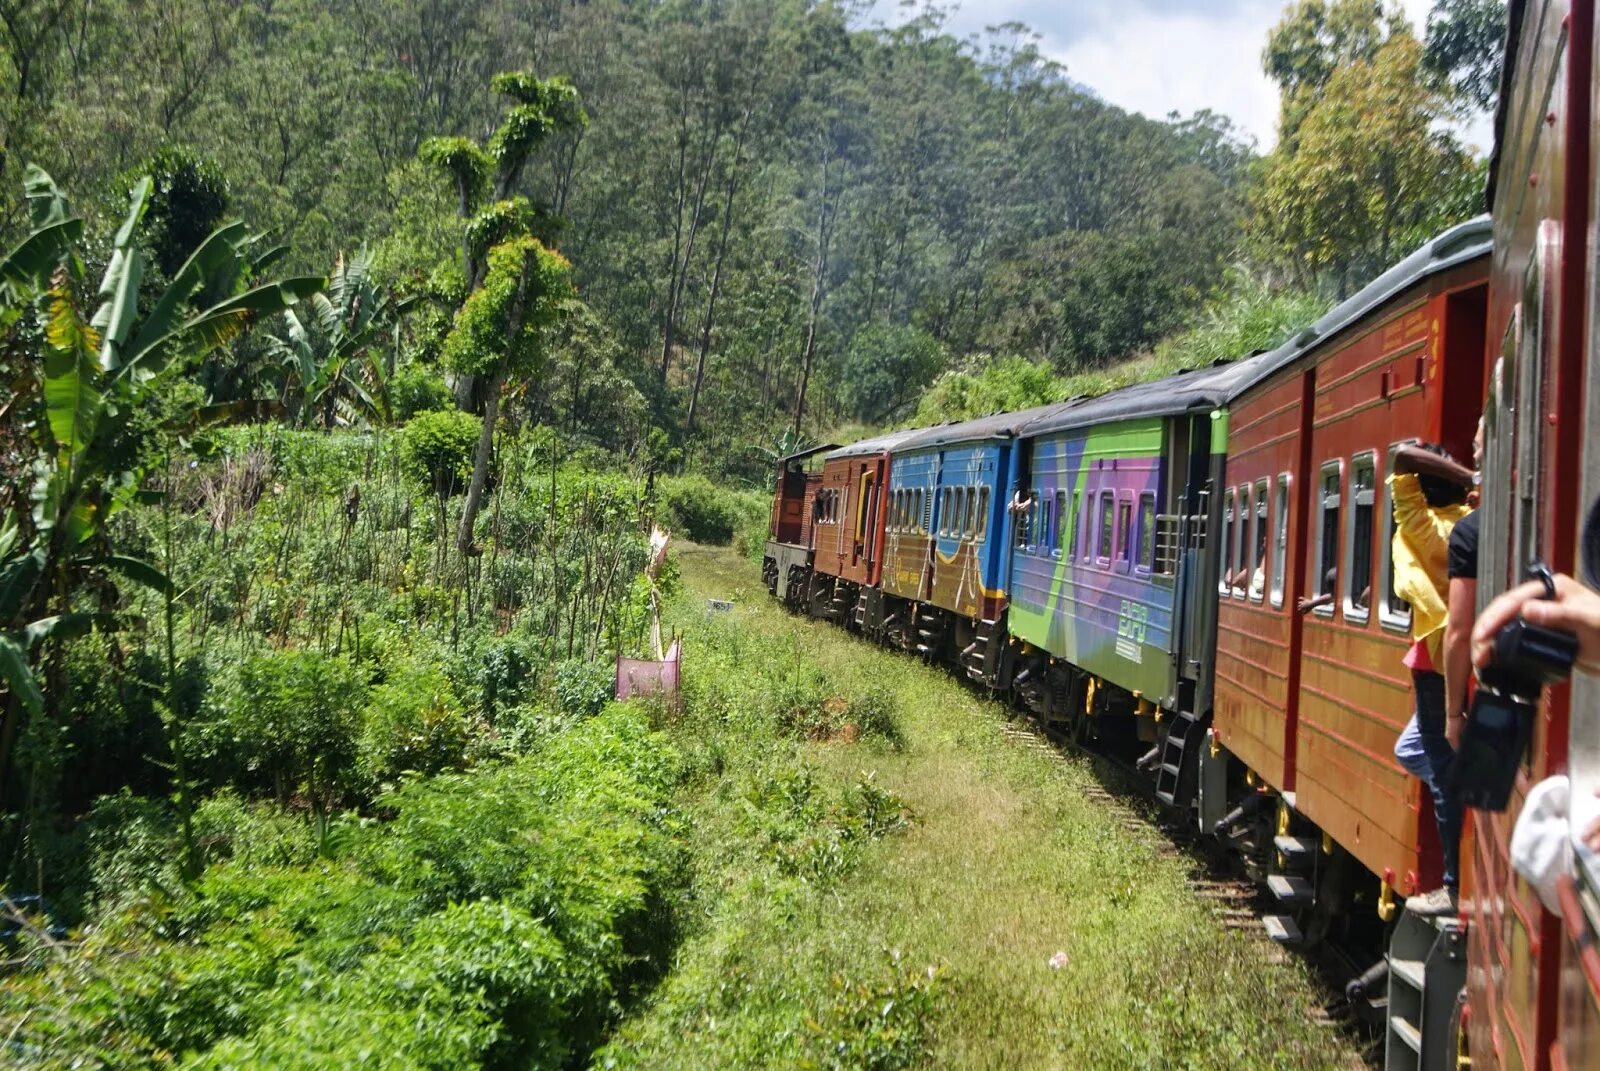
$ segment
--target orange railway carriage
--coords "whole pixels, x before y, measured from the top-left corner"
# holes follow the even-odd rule
[[[1589,243],[1600,169],[1591,118],[1596,112],[1594,8],[1592,0],[1512,0],[1489,189],[1496,232],[1486,332],[1496,367],[1490,374],[1479,588],[1480,605],[1518,580],[1529,559],[1537,555],[1558,571],[1574,573],[1583,506],[1600,494],[1600,393],[1597,389],[1595,271]],[[1600,689],[1592,678],[1575,673],[1571,685],[1548,689],[1510,806],[1504,814],[1473,813],[1474,844],[1462,853],[1472,891],[1463,908],[1468,923],[1467,1034],[1473,1068],[1571,1069],[1600,1067],[1600,960],[1594,941],[1600,917],[1600,869],[1580,861],[1563,882],[1560,913],[1551,913],[1510,866],[1508,844],[1522,802],[1535,781],[1563,770],[1572,777],[1573,817],[1592,814],[1595,791],[1600,787]]]

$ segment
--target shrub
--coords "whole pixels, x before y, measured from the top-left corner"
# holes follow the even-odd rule
[[[170,901],[105,917],[75,946],[26,960],[36,968],[12,974],[0,991],[0,1028],[11,1051],[37,1066],[74,1067],[89,1054],[108,1066],[168,1066],[178,1056],[189,1067],[566,1067],[580,1063],[620,1014],[623,999],[662,971],[674,932],[666,905],[684,880],[683,828],[670,802],[681,771],[676,756],[640,710],[615,705],[524,757],[462,773],[411,780],[381,800],[390,822],[334,818],[323,857],[291,865],[266,865],[254,854],[251,810],[233,800],[197,822],[230,829],[241,851],[205,872],[195,896],[177,890]]]
[[[388,387],[394,420],[405,423],[422,413],[455,410],[455,401],[450,388],[439,371],[414,361],[397,370]]]
[[[769,504],[765,496],[756,492],[732,490],[717,486],[703,475],[664,478],[661,482],[661,521],[672,531],[695,542],[722,545],[730,544],[736,532],[758,522],[764,527],[768,516]]]
[[[178,888],[181,849],[175,816],[165,800],[137,797],[126,791],[97,800],[85,823],[88,837],[91,881],[96,902],[102,910],[112,908],[148,891],[152,887]]]
[[[463,765],[465,752],[472,734],[469,721],[444,672],[432,666],[407,666],[371,691],[360,739],[360,769],[369,782],[387,781],[406,771],[431,774]]]
[[[553,674],[552,687],[559,711],[570,716],[583,717],[597,715],[615,695],[615,673],[611,664],[574,659],[558,663]]]
[[[482,430],[482,420],[475,415],[457,410],[421,412],[401,429],[402,464],[409,478],[443,498],[463,492],[470,481],[474,453]]]
[[[314,807],[323,813],[338,803],[352,786],[361,711],[365,705],[366,688],[356,669],[347,660],[308,650],[289,650],[252,657],[241,663],[223,689],[223,720],[234,745],[242,787],[269,788],[281,803],[303,787]]]
[[[936,966],[917,968],[904,966],[899,952],[887,952],[887,964],[876,978],[854,981],[835,976],[832,983],[833,999],[827,1010],[807,1022],[814,1035],[818,1066],[834,1071],[890,1071],[926,1064],[931,1024],[942,996],[942,970]]]

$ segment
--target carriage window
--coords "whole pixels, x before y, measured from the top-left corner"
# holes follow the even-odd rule
[[[1047,522],[1045,507],[1038,488],[1033,488],[1029,491],[1031,504],[1031,517],[1029,533],[1029,546],[1035,549],[1044,537],[1044,528]]]
[[[940,504],[939,532],[941,536],[949,534],[951,525],[951,518],[953,510],[953,491],[950,487],[942,490],[942,500]]]
[[[1097,558],[1108,562],[1112,556],[1114,531],[1113,496],[1111,492],[1102,492],[1100,499],[1100,531]]]
[[[990,514],[989,513],[990,494],[989,487],[986,485],[978,489],[977,500],[977,529],[975,535],[975,542],[983,542],[985,537]]]
[[[1081,512],[1081,492],[1075,490],[1072,495],[1071,512],[1069,516],[1064,541],[1064,548],[1066,555],[1070,558],[1076,558],[1078,550],[1079,523]]]
[[[1260,479],[1255,486],[1254,520],[1252,532],[1253,538],[1248,585],[1248,596],[1255,601],[1261,601],[1265,594],[1268,563],[1268,482]]]
[[[958,539],[965,537],[967,530],[967,506],[968,490],[964,487],[954,488],[954,511],[950,526],[952,535]]]
[[[1287,559],[1290,475],[1282,472],[1277,478],[1271,578],[1271,602],[1274,607],[1282,607],[1284,600]]]
[[[1153,494],[1145,494],[1140,496],[1138,539],[1139,545],[1138,564],[1141,569],[1148,571],[1153,567],[1154,559],[1155,527],[1155,498]]]
[[[1063,552],[1064,547],[1069,538],[1072,525],[1072,516],[1067,509],[1068,496],[1065,491],[1058,490],[1055,495],[1054,508],[1057,521],[1057,530],[1054,534],[1050,546],[1053,555],[1060,556]]]
[[[1337,582],[1341,503],[1342,461],[1333,461],[1324,464],[1321,471],[1320,516],[1316,559],[1318,571],[1315,578],[1317,595],[1337,596]],[[1333,609],[1330,605],[1316,608],[1316,614],[1331,615]]]
[[[1028,543],[1028,523],[1031,507],[1031,502],[1027,509],[1017,509],[1013,507],[1012,512],[1016,513],[1015,526],[1015,542],[1017,547],[1026,547]]]
[[[1348,567],[1343,608],[1344,617],[1363,623],[1369,618],[1372,587],[1372,579],[1375,503],[1375,457],[1369,453],[1356,458],[1352,462],[1350,496],[1352,509],[1350,516],[1350,537],[1346,563]]]
[[[1082,535],[1081,555],[1086,559],[1091,559],[1096,535],[1094,520],[1095,496],[1093,492],[1088,492],[1085,498],[1083,512],[1080,518]]]
[[[918,534],[927,535],[931,530],[931,516],[933,497],[925,488],[918,488],[915,493]]]
[[[969,487],[966,492],[965,524],[966,534],[969,538],[975,537],[977,530],[977,490],[973,487]]]
[[[1235,523],[1230,534],[1232,544],[1228,551],[1233,563],[1233,568],[1230,578],[1230,595],[1235,598],[1244,598],[1246,591],[1247,556],[1250,543],[1251,504],[1249,484],[1237,489],[1235,503]]]
[[[1225,491],[1222,519],[1223,523],[1223,537],[1220,556],[1218,585],[1219,595],[1228,595],[1236,564],[1234,559],[1235,539],[1235,520],[1236,491],[1230,488]]]
[[[1118,503],[1118,525],[1119,557],[1125,561],[1131,561],[1133,546],[1132,517],[1133,509],[1131,500],[1123,500]]]
[[[1410,630],[1411,608],[1409,603],[1399,595],[1394,586],[1393,542],[1399,526],[1394,516],[1393,504],[1387,479],[1382,488],[1382,516],[1386,521],[1381,528],[1388,535],[1377,556],[1381,571],[1380,588],[1383,594],[1380,606],[1380,621],[1386,627],[1396,630]],[[1397,448],[1390,448],[1387,467],[1392,475],[1394,456]]]

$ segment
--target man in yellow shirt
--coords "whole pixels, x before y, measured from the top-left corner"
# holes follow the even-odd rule
[[[1446,694],[1442,645],[1448,617],[1448,563],[1450,536],[1455,524],[1470,512],[1465,500],[1474,480],[1472,471],[1452,460],[1441,447],[1430,444],[1407,445],[1397,451],[1389,484],[1396,528],[1391,547],[1395,593],[1410,604],[1412,643],[1403,661],[1412,673],[1415,709],[1395,746],[1395,755],[1403,767],[1426,783],[1431,791],[1443,858],[1443,882],[1439,889],[1407,899],[1406,908],[1419,916],[1451,914],[1457,910],[1458,857],[1461,807],[1445,787],[1454,752],[1447,738]]]

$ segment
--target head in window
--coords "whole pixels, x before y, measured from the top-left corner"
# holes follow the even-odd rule
[[[1436,509],[1459,505],[1466,501],[1468,491],[1467,487],[1437,476],[1418,475],[1419,486],[1429,506]],[[1417,447],[1441,457],[1450,458],[1450,454],[1439,444],[1428,442],[1420,442]]]

